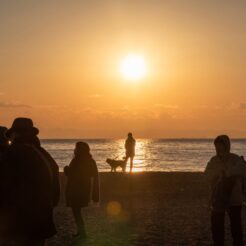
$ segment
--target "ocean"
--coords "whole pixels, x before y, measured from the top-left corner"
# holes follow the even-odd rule
[[[213,144],[213,140],[209,139],[137,139],[136,150],[136,155],[134,161],[134,172],[149,171],[166,171],[170,172],[174,171],[191,172],[203,171],[208,161],[215,153]],[[42,140],[42,146],[47,149],[57,162],[61,170],[63,170],[64,166],[68,165],[73,157],[73,152],[76,141],[86,141],[90,146],[92,155],[97,163],[99,171],[104,172],[110,171],[110,167],[106,162],[106,158],[121,159],[124,157],[124,139],[88,139],[80,140],[76,139],[64,140],[50,139],[48,140]],[[232,152],[241,155],[246,155],[246,139],[236,139],[232,141]],[[127,171],[129,171],[129,162],[127,166]]]

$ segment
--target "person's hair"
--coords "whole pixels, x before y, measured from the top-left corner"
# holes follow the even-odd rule
[[[74,153],[74,157],[77,158],[86,158],[91,157],[90,150],[90,148],[88,144],[84,142],[77,142],[75,148]]]
[[[130,132],[128,133],[128,137],[132,137],[133,134]]]
[[[214,141],[214,145],[220,144],[224,145],[224,146],[226,150],[227,151],[229,152],[231,147],[230,138],[226,135],[221,135],[217,137],[216,137]]]

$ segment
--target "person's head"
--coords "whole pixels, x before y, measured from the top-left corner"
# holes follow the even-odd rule
[[[8,144],[8,140],[6,136],[7,128],[2,126],[0,126],[0,146],[7,146]]]
[[[128,134],[129,139],[130,138],[134,136],[133,135],[130,131]]]
[[[219,156],[223,156],[228,154],[229,152],[230,154],[231,145],[230,138],[226,135],[221,135],[215,138],[214,143],[217,155]]]
[[[90,153],[90,149],[89,145],[85,142],[77,142],[75,148],[74,153],[75,157],[86,157],[91,156]]]
[[[24,142],[35,141],[35,142],[37,141],[32,139],[36,139],[39,132],[39,131],[35,126],[34,128],[33,122],[31,119],[27,118],[16,118],[13,122],[11,128],[7,130],[5,136],[6,134],[7,138],[11,140],[11,142],[15,142],[17,141]]]

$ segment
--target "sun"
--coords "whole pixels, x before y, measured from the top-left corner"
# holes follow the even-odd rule
[[[142,56],[134,54],[129,54],[123,59],[120,65],[120,71],[124,79],[128,81],[138,81],[142,79],[146,76],[146,70],[147,72],[145,60]]]

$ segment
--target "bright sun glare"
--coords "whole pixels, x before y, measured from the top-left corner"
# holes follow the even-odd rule
[[[144,58],[138,55],[132,54],[127,55],[122,61],[120,65],[120,71],[124,79],[128,80],[129,81],[138,81],[144,78],[146,74],[146,66]]]

